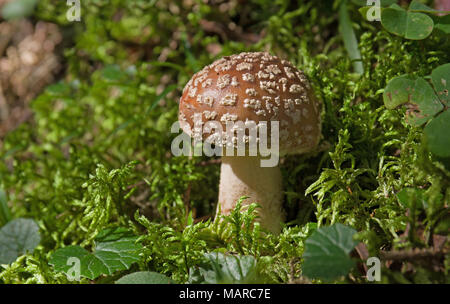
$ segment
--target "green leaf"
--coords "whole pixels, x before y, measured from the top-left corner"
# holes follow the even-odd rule
[[[125,276],[116,281],[116,284],[169,284],[174,283],[170,278],[161,274],[154,272],[143,271],[141,272],[136,272]]]
[[[102,77],[106,80],[110,82],[119,82],[122,80],[126,79],[127,76],[125,72],[121,70],[119,66],[114,64],[105,67],[101,72]]]
[[[431,75],[431,79],[435,90],[437,94],[439,99],[446,105],[450,105],[450,97],[449,93],[450,89],[450,63],[439,66],[433,70]]]
[[[413,0],[410,4],[408,10],[411,11],[418,12],[435,13],[439,13],[439,11],[432,8],[416,0]]]
[[[381,15],[381,22],[387,31],[411,40],[419,40],[427,38],[433,30],[434,24],[432,18],[425,14],[416,12],[407,11],[397,5],[391,5],[390,7],[382,10]]]
[[[445,34],[450,34],[450,13],[449,15],[441,16],[434,16],[435,29],[437,29],[441,31]]]
[[[14,0],[16,1],[11,1],[4,5],[1,11],[1,14],[4,19],[7,20],[15,19],[30,16],[33,12],[37,2],[37,0]]]
[[[137,237],[124,228],[105,229],[99,233],[95,240],[95,247],[93,252],[91,253],[79,246],[68,246],[57,250],[51,257],[49,263],[54,266],[56,271],[63,272],[67,274],[72,265],[68,262],[70,258],[78,258],[80,262],[80,275],[90,279],[94,279],[103,274],[112,274],[117,271],[127,269],[135,262],[139,261],[139,253],[142,248],[140,244],[136,243]]]
[[[448,110],[442,113],[432,120],[427,124],[424,130],[424,137],[428,150],[433,154],[438,157],[446,159],[450,158],[450,137],[448,133],[450,129],[450,111]]]
[[[380,2],[380,6],[378,9],[375,5],[375,3],[369,3],[369,5],[368,6],[367,0],[353,0],[351,1],[360,6],[361,6],[358,10],[364,19],[371,21],[368,17],[369,10],[370,10],[370,14],[372,15],[377,12],[374,10],[379,10],[380,14],[383,9],[384,9],[396,3],[398,1],[396,0],[381,0]],[[380,20],[374,19],[378,21]]]
[[[257,272],[256,268],[257,264],[256,259],[252,256],[233,256],[215,252],[211,252],[204,255],[207,261],[199,267],[191,268],[190,272],[189,283],[225,284],[239,284],[260,283],[263,281],[258,281]]]
[[[385,89],[383,94],[383,98],[385,106],[389,109],[393,109],[405,103],[410,101],[410,96],[414,87],[414,80],[408,75],[401,75],[403,76],[396,77],[389,81]]]
[[[432,18],[427,15],[420,13],[408,12],[407,15],[405,38],[413,40],[421,40],[426,38],[430,35],[433,30],[434,24]]]
[[[415,126],[419,126],[427,122],[443,109],[443,106],[436,95],[432,87],[423,78],[419,78],[415,80],[413,92],[410,101],[411,105],[411,109],[407,112],[407,119],[408,123]]]
[[[427,208],[427,203],[424,197],[424,195],[425,191],[421,189],[411,188],[403,188],[398,194],[397,192],[397,197],[400,203],[406,208],[421,208],[419,209]]]
[[[401,36],[405,36],[406,26],[407,14],[405,10],[399,7],[395,6],[390,7],[385,9],[381,12],[381,22],[385,29],[394,34]]]
[[[32,219],[18,218],[8,223],[0,229],[0,264],[8,264],[14,262],[18,257],[27,253],[32,253],[40,242],[39,228],[36,222]]]
[[[46,88],[46,92],[53,96],[66,96],[70,94],[70,86],[65,83],[61,82],[59,83],[53,84],[49,86]]]
[[[443,109],[443,105],[428,82],[421,78],[417,78],[415,81],[407,75],[403,75],[392,79],[387,85],[384,91],[383,97],[385,106],[389,109],[393,109],[403,104],[408,104],[409,110],[407,114],[407,119],[408,123],[415,126],[419,126],[427,122]]]
[[[1,189],[0,190],[0,224],[5,224],[11,220],[12,219],[12,215],[11,214],[8,206],[7,201],[6,193]]]
[[[361,55],[358,46],[358,42],[354,31],[351,22],[348,12],[347,1],[343,1],[340,6],[339,13],[339,29],[344,41],[344,45],[348,53],[350,59],[352,60],[353,64],[354,71],[359,74],[363,74],[364,70],[363,65],[361,59]]]
[[[380,6],[383,7],[389,6],[397,2],[397,0],[380,0]],[[367,6],[367,0],[352,0],[353,3],[360,6]]]
[[[325,280],[332,280],[347,274],[354,265],[354,263],[348,255],[353,250],[357,243],[353,240],[353,236],[356,232],[354,229],[338,223],[331,226],[318,228],[305,242],[305,251],[303,255],[304,260],[303,267],[303,274],[310,278],[317,278]]]
[[[84,270],[82,265],[87,265],[88,261],[87,257],[91,254],[85,249],[75,245],[71,245],[57,250],[53,253],[49,261],[49,264],[54,266],[55,270],[62,272],[67,274],[72,265],[69,261],[70,258],[75,258],[79,259],[80,263],[80,272]]]

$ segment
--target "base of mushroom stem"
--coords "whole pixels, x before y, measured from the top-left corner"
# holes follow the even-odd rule
[[[260,157],[243,156],[222,157],[219,193],[219,203],[216,213],[218,214],[220,207],[220,213],[225,215],[230,213],[235,207],[240,198],[244,196],[249,197],[242,201],[242,207],[253,203],[257,203],[261,206],[257,210],[258,217],[257,221],[261,223],[261,227],[273,233],[279,233],[281,230],[281,224],[284,220],[285,216],[282,207],[282,200],[283,196],[282,185],[282,177],[279,167],[260,167]]]

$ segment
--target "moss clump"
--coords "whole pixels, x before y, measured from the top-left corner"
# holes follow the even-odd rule
[[[148,270],[162,273],[181,283],[188,280],[190,268],[200,264],[204,253],[214,251],[253,255],[261,266],[266,282],[296,282],[300,276],[304,241],[317,226],[340,222],[359,230],[358,238],[367,245],[370,256],[377,256],[380,250],[423,248],[432,248],[439,236],[448,233],[448,204],[450,200],[450,172],[425,151],[421,143],[422,130],[408,125],[404,119],[404,109],[388,110],[383,106],[382,90],[391,78],[406,73],[425,77],[437,66],[449,62],[448,37],[433,35],[422,41],[410,41],[388,33],[378,24],[365,21],[352,3],[349,7],[358,38],[364,71],[362,75],[355,74],[337,29],[339,1],[232,1],[206,5],[204,1],[82,1],[82,23],[69,23],[65,18],[66,2],[46,0],[39,2],[34,18],[55,22],[62,28],[66,45],[64,51],[66,71],[59,83],[50,86],[32,102],[33,119],[8,134],[1,148],[0,187],[6,191],[13,217],[31,217],[39,223],[42,240],[37,250],[0,270],[0,280],[4,282],[67,283],[65,276],[54,272],[47,261],[56,249],[72,244],[90,246],[95,235],[104,228],[118,226],[129,227],[140,235],[144,248],[141,261],[132,270]],[[222,56],[244,51],[266,50],[292,62],[307,74],[323,104],[323,150],[312,155],[286,157],[282,164],[288,223],[280,236],[272,236],[249,224],[254,213],[235,213],[223,221],[203,221],[213,214],[216,203],[219,167],[207,157],[173,157],[169,150],[174,135],[169,128],[177,118],[178,100],[182,89],[193,73]],[[413,264],[413,272],[398,266],[383,270],[383,282],[446,282],[444,265]],[[412,216],[396,195],[404,188],[423,189],[424,205]],[[352,276],[342,279],[349,282],[365,282],[356,268]]]

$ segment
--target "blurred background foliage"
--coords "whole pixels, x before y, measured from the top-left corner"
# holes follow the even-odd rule
[[[379,22],[368,22],[358,11],[358,3],[338,0],[311,1],[301,0],[179,0],[167,1],[82,0],[81,22],[69,22],[66,17],[68,7],[65,1],[39,0],[27,19],[1,20],[12,31],[25,22],[31,27],[28,34],[38,40],[30,48],[33,70],[23,78],[12,78],[13,54],[0,42],[0,70],[3,74],[3,96],[9,110],[20,103],[16,118],[2,121],[7,126],[0,140],[0,188],[5,190],[13,217],[30,217],[38,222],[43,240],[35,251],[0,269],[0,280],[7,283],[38,282],[67,283],[65,276],[54,272],[47,262],[57,248],[77,244],[90,247],[97,232],[108,227],[125,226],[141,235],[144,246],[140,261],[133,269],[161,272],[178,282],[187,282],[190,268],[202,262],[204,253],[214,251],[252,255],[257,259],[265,282],[303,282],[301,266],[304,241],[314,228],[339,222],[354,227],[369,256],[377,256],[381,250],[441,249],[448,245],[450,186],[450,170],[443,163],[433,158],[422,145],[422,129],[406,124],[404,117],[405,109],[387,110],[383,103],[383,90],[389,80],[403,74],[425,77],[436,67],[449,62],[449,35],[435,33],[421,41],[408,40],[385,31]],[[218,188],[220,161],[203,157],[173,157],[170,152],[171,140],[177,135],[169,133],[171,124],[177,120],[178,99],[185,84],[194,73],[220,57],[243,51],[267,51],[293,63],[309,77],[317,95],[323,102],[323,137],[319,151],[306,156],[289,156],[281,160],[288,220],[281,235],[274,236],[259,230],[258,226],[242,230],[214,222],[206,222],[214,213]],[[382,282],[448,282],[449,256],[440,259],[389,261],[383,264]],[[343,4],[348,12],[349,30],[355,34],[363,71],[356,71],[344,42],[348,33],[339,31],[339,9]],[[25,99],[15,87],[27,80],[36,70],[47,76],[41,86],[31,86],[35,92]],[[423,203],[411,214],[411,204],[417,204],[414,194],[399,200],[398,193],[406,188],[420,191]],[[360,269],[341,279],[347,282],[366,282]],[[4,43],[21,55],[20,42],[12,36]],[[39,36],[38,28],[50,28]],[[51,64],[41,58],[52,55]],[[433,1],[422,1],[432,7]]]

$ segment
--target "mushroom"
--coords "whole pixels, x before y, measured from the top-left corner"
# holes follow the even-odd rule
[[[193,76],[184,88],[179,107],[179,123],[184,132],[200,142],[211,142],[222,151],[222,159],[217,213],[229,214],[241,196],[248,196],[243,205],[256,201],[260,206],[258,217],[262,227],[274,233],[279,233],[285,216],[282,206],[283,197],[281,172],[277,161],[274,166],[262,166],[262,160],[267,158],[261,152],[250,154],[249,143],[252,139],[250,130],[246,130],[245,135],[238,138],[234,133],[220,131],[211,136],[212,129],[202,130],[208,124],[226,129],[228,123],[242,122],[246,125],[253,121],[259,128],[263,122],[267,122],[267,129],[269,133],[276,129],[271,124],[277,122],[279,138],[266,140],[273,146],[278,142],[279,153],[276,157],[288,154],[309,152],[315,149],[321,136],[320,103],[315,97],[309,82],[303,73],[290,63],[266,52],[247,52],[224,57],[207,66]],[[246,144],[244,156],[223,154],[226,147],[232,145],[235,151],[237,142],[243,140]],[[256,141],[261,144],[262,138],[258,137]]]

